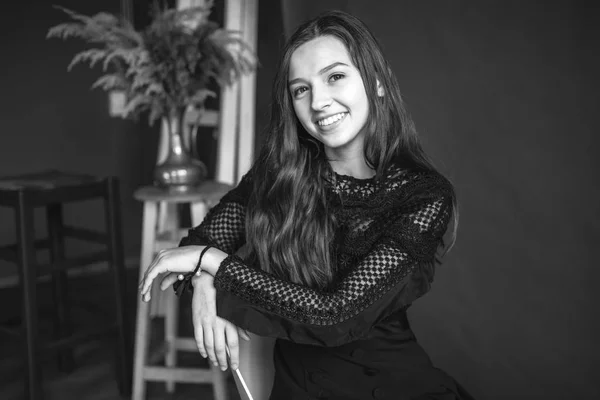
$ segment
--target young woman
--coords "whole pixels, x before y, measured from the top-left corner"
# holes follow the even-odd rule
[[[197,264],[204,273],[195,280],[194,307],[198,311],[195,331],[201,354],[226,367],[225,348],[230,347],[232,368],[238,364],[238,326],[259,336],[277,338],[273,357],[275,373],[270,399],[358,399],[379,398],[408,399],[460,399],[470,397],[449,375],[434,367],[411,331],[406,313],[411,303],[431,288],[438,251],[445,246],[443,238],[450,220],[454,218],[454,239],[457,219],[455,195],[451,183],[437,172],[424,153],[413,124],[403,104],[397,81],[374,36],[359,19],[341,12],[327,12],[301,26],[287,42],[274,84],[271,122],[266,142],[253,166],[237,186],[211,210],[201,225],[189,231],[179,248],[161,253],[149,267],[141,286],[141,295],[148,302],[153,279],[166,272],[163,289],[186,273],[189,280]],[[248,252],[244,257],[234,254],[243,246]],[[219,318],[201,317],[214,314],[214,297]]]

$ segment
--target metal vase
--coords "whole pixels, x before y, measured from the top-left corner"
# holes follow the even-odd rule
[[[184,112],[172,113],[171,121],[167,121],[168,131],[168,151],[165,160],[156,166],[154,172],[154,184],[170,191],[179,192],[186,192],[196,187],[206,179],[207,175],[207,169],[204,163],[197,159],[191,156],[189,149],[186,148],[183,138],[184,118]]]

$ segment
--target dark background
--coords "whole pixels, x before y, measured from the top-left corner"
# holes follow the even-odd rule
[[[439,269],[432,292],[414,304],[410,316],[418,336],[436,364],[458,379],[479,399],[600,399],[600,366],[598,310],[600,274],[594,251],[599,237],[600,195],[598,149],[598,6],[592,1],[322,1],[260,0],[258,50],[262,65],[257,78],[257,143],[267,120],[271,81],[284,32],[294,29],[299,22],[331,7],[346,10],[363,19],[379,38],[392,65],[428,152],[456,186],[460,208],[458,242]],[[100,72],[80,65],[67,74],[66,67],[73,55],[85,46],[77,41],[44,40],[48,27],[66,20],[63,14],[51,8],[52,1],[26,0],[12,3],[0,13],[0,40],[2,44],[0,114],[0,176],[28,172],[50,167],[102,175],[113,174],[121,178],[126,253],[131,264],[138,261],[142,206],[131,197],[136,187],[150,183],[156,155],[157,128],[109,117],[107,93],[88,89]],[[81,204],[66,210],[66,219],[91,227],[102,226],[102,214],[94,211],[95,204]],[[58,4],[89,14],[100,11],[119,12],[119,0],[62,1]],[[8,209],[0,209],[0,242],[14,242],[14,217]],[[14,265],[0,263],[0,281],[9,282],[16,273]],[[136,20],[143,21],[147,1],[134,1]],[[36,224],[42,237],[45,227],[40,209]],[[78,243],[71,243],[69,250],[79,252]]]

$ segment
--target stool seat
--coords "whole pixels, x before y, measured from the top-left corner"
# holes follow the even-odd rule
[[[174,392],[176,382],[197,383],[209,383],[213,385],[214,396],[216,400],[227,400],[226,376],[218,367],[210,366],[206,368],[188,368],[177,365],[177,351],[199,352],[194,338],[182,337],[178,334],[178,299],[172,290],[161,292],[155,287],[149,304],[138,298],[135,343],[133,387],[132,400],[144,400],[146,396],[146,381],[161,381],[166,383],[167,392]],[[179,228],[179,203],[189,203],[191,208],[191,222],[194,227],[201,223],[209,207],[216,204],[233,186],[208,180],[201,184],[184,192],[173,191],[157,186],[147,186],[137,189],[133,196],[144,203],[140,269],[139,273],[142,278],[155,255],[158,251],[177,246],[187,228]],[[164,316],[164,340],[152,349],[148,349],[151,342],[150,321],[153,316]],[[164,359],[164,365],[156,365],[157,360]]]
[[[74,366],[72,347],[84,341],[94,339],[106,333],[116,334],[116,368],[119,391],[123,394],[128,394],[131,387],[131,343],[125,293],[125,273],[120,211],[119,182],[116,177],[98,177],[85,174],[65,172],[53,169],[44,171],[19,175],[0,177],[0,206],[11,207],[15,210],[16,230],[16,243],[0,246],[0,258],[17,264],[22,298],[22,327],[24,343],[25,373],[25,396],[31,400],[40,400],[44,397],[41,383],[40,354],[42,350],[58,350],[59,368],[68,371]],[[73,332],[68,301],[68,269],[83,267],[99,261],[108,261],[109,269],[112,274],[116,314],[114,323],[99,324],[98,328],[81,332]],[[63,223],[63,204],[88,199],[103,200],[106,232],[98,232],[87,228],[67,226]],[[43,342],[38,334],[37,295],[37,277],[51,274],[52,293],[55,306],[55,336],[52,340]],[[73,257],[66,257],[65,237],[72,237],[105,245],[105,249]],[[44,239],[35,239],[34,209],[43,206],[46,210],[48,236]],[[44,265],[37,263],[36,254],[39,248],[49,249],[50,261]]]
[[[14,207],[18,203],[20,194],[26,193],[28,198],[27,200],[29,205],[36,206],[58,202],[62,203],[82,200],[88,198],[101,197],[103,192],[102,184],[103,178],[86,174],[65,172],[53,169],[43,171],[11,176],[0,177],[0,205]]]
[[[82,184],[99,182],[102,179],[95,176],[84,174],[72,173],[52,169],[43,171],[13,176],[0,177],[0,189],[5,190],[22,190],[26,189],[35,190],[44,190],[55,189],[60,187],[79,186]]]

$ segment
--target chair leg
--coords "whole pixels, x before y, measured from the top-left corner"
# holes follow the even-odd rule
[[[68,337],[73,333],[73,328],[71,322],[68,296],[68,290],[67,273],[64,271],[57,271],[52,273],[52,292],[56,310],[54,317],[54,329],[56,339]],[[58,203],[47,206],[46,211],[49,243],[50,261],[54,262],[66,259],[65,258],[64,237],[62,227],[62,205]],[[73,351],[70,347],[59,350],[58,357],[58,364],[59,370],[66,372],[73,371],[74,365]]]
[[[133,390],[132,400],[144,400],[146,388],[144,377],[144,370],[146,365],[148,349],[151,334],[150,315],[150,308],[148,303],[142,301],[138,295],[137,302],[137,314],[135,336],[135,344],[134,367]],[[144,204],[142,236],[139,277],[140,282],[154,255],[154,247],[156,236],[157,210],[157,204],[147,200]]]
[[[25,377],[25,398],[32,400],[40,400],[44,397],[41,382],[41,372],[38,355],[38,323],[36,289],[36,281],[37,281],[34,238],[35,240],[33,214],[33,207],[29,205],[24,192],[19,192],[19,201],[16,212],[16,222],[19,257],[19,280],[23,296],[22,302],[23,314],[24,346],[26,372]]]
[[[132,364],[131,347],[131,332],[129,328],[129,321],[126,295],[124,255],[120,209],[120,199],[118,181],[115,177],[107,180],[108,189],[107,198],[105,198],[105,207],[106,225],[109,239],[108,244],[110,256],[110,268],[112,272],[115,295],[115,300],[117,324],[117,374],[120,393],[126,395],[131,394],[131,368]]]
[[[227,380],[227,372],[221,371],[218,367],[211,364],[210,367],[213,377],[213,394],[215,400],[228,400]]]

